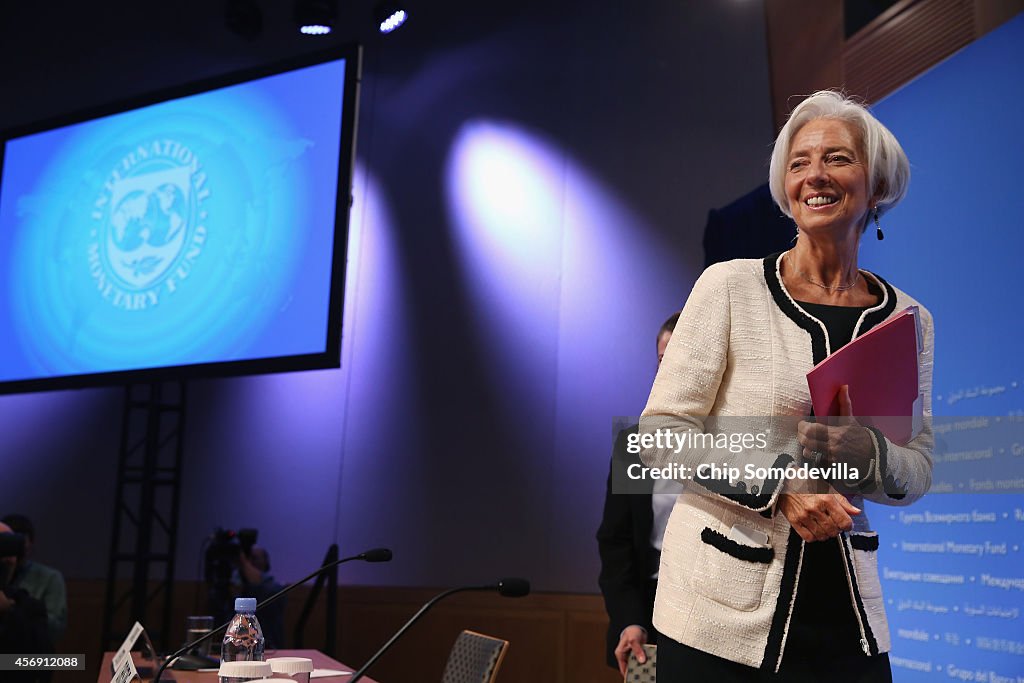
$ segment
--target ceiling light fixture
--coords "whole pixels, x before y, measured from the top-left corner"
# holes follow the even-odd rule
[[[336,4],[334,0],[294,0],[294,19],[300,32],[305,35],[325,35],[331,33],[336,15]]]
[[[227,28],[240,37],[250,40],[257,38],[262,33],[263,25],[263,17],[261,9],[255,0],[227,0],[225,7],[225,24]]]
[[[403,7],[393,0],[382,0],[374,6],[374,19],[378,26],[381,33],[390,33],[404,24],[408,17],[408,13]]]

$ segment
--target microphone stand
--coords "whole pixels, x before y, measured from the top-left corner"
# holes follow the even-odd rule
[[[529,583],[515,578],[511,580],[506,579],[498,584],[475,586],[467,586],[449,589],[435,596],[426,603],[349,679],[347,683],[354,683],[363,677],[371,666],[415,623],[439,601],[455,593],[467,591],[477,591],[498,590],[503,596],[512,597],[520,597],[529,593]],[[506,589],[506,582],[512,582],[510,589]]]
[[[300,585],[322,573],[344,563],[355,560],[363,560],[371,562],[386,562],[392,559],[391,550],[378,548],[361,553],[357,555],[340,559],[322,566],[311,574],[277,592],[258,604],[255,611],[258,611],[279,599]],[[153,683],[160,683],[160,677],[171,662],[189,650],[198,646],[213,638],[213,636],[225,630],[230,625],[231,619],[196,640],[188,643],[168,657],[159,668],[153,679]]]

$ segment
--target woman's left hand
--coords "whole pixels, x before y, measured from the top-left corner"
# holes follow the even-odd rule
[[[816,422],[801,421],[798,425],[798,442],[802,446],[804,459],[813,462],[817,460],[821,464],[845,462],[861,472],[866,472],[874,455],[874,445],[867,429],[858,423],[853,414],[848,385],[842,385],[838,394],[840,415],[833,425]],[[823,454],[824,460],[815,457],[818,453]]]

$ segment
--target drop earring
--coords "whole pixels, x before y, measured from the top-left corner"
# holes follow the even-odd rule
[[[884,234],[881,228],[879,220],[879,212],[877,206],[873,209],[873,220],[875,224],[876,228],[876,236],[878,241],[884,240]]]

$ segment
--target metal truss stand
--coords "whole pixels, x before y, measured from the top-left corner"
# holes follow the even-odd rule
[[[126,386],[121,441],[108,569],[101,649],[110,650],[120,644],[136,620],[142,624],[158,648],[166,651],[170,625],[181,484],[181,471],[187,387],[183,381]],[[147,606],[162,598],[162,614],[147,614]]]

